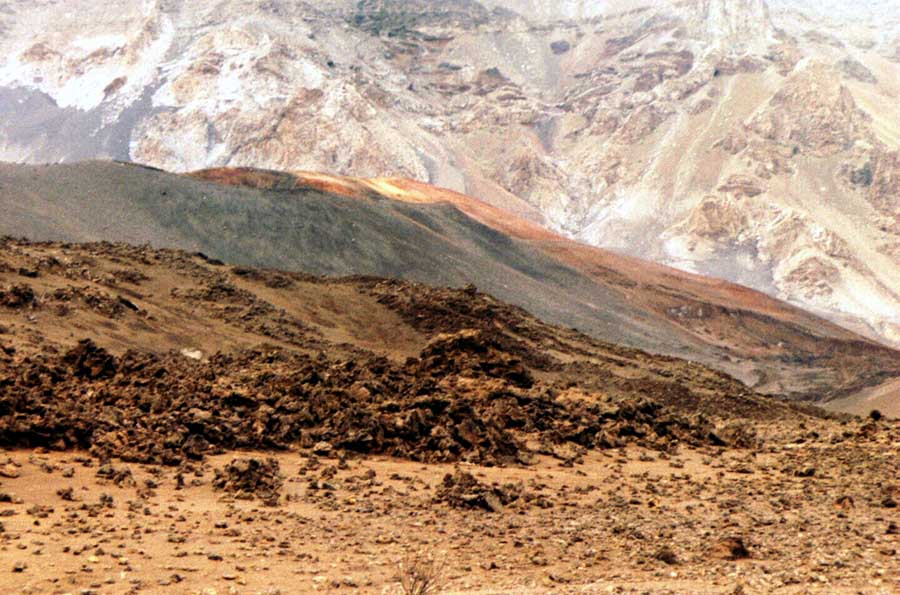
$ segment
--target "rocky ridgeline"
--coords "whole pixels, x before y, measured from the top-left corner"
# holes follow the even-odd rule
[[[577,458],[578,449],[605,448],[637,443],[665,450],[679,443],[725,444],[708,418],[679,414],[648,398],[614,399],[597,395],[591,400],[563,400],[553,389],[536,379],[520,358],[507,352],[496,338],[480,331],[465,330],[435,338],[419,357],[400,365],[378,357],[334,362],[280,351],[252,351],[238,355],[215,355],[206,363],[175,355],[163,357],[132,352],[116,358],[87,339],[61,356],[32,357],[4,363],[0,375],[0,443],[8,447],[89,448],[96,456],[148,463],[176,464],[233,449],[286,449],[296,445],[310,447],[323,441],[348,452],[390,455],[422,461],[468,461],[491,465],[528,463],[536,452],[571,452],[561,458]],[[536,450],[526,447],[525,438],[534,438],[542,446]]]
[[[580,461],[586,451],[636,444],[665,451],[684,443],[755,448],[761,439],[746,429],[749,421],[768,424],[805,419],[809,414],[757,395],[730,377],[692,363],[598,342],[573,330],[551,326],[470,286],[461,289],[437,288],[402,281],[360,277],[333,280],[294,273],[226,266],[201,255],[109,244],[78,246],[7,241],[0,301],[0,445],[10,447],[83,448],[105,459],[174,465],[234,449],[281,450],[324,443],[341,452],[388,455],[426,462],[470,462],[491,465],[527,464],[543,453],[569,464]],[[210,354],[184,347],[194,342],[182,329],[197,328],[214,335],[221,352]],[[359,321],[379,318],[383,331],[367,337]],[[72,343],[85,328],[93,338]]]

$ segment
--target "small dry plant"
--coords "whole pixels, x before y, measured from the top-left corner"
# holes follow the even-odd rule
[[[419,552],[408,554],[398,565],[402,595],[439,595],[446,586],[446,564],[443,560],[439,561],[432,555]]]

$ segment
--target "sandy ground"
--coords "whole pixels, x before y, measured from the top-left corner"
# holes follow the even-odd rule
[[[842,411],[864,416],[874,409],[876,409],[889,416],[900,416],[900,379],[893,379],[881,385],[867,389],[856,395],[843,399],[839,399],[826,404],[825,407],[836,411]]]
[[[83,453],[9,451],[1,455],[0,578],[4,593],[113,595],[131,593],[192,594],[401,593],[399,563],[418,553],[446,563],[443,593],[695,593],[841,593],[884,594],[900,592],[899,509],[886,507],[888,497],[897,497],[897,477],[883,474],[899,461],[896,427],[892,437],[853,449],[816,442],[760,451],[683,450],[674,457],[638,448],[590,453],[583,464],[568,467],[548,458],[526,468],[463,467],[484,483],[521,483],[535,498],[528,504],[517,502],[498,512],[454,508],[435,500],[436,489],[452,465],[428,465],[375,457],[342,460],[294,452],[275,455],[285,480],[277,508],[212,489],[213,471],[237,457],[266,457],[270,454],[232,453],[210,458],[194,470],[111,463],[121,480],[99,477],[100,463]],[[730,538],[742,540],[748,550],[746,559],[731,559]]]

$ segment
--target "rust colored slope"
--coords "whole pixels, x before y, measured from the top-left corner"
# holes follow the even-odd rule
[[[210,182],[226,185],[251,187],[263,190],[288,190],[295,187],[296,180],[294,176],[288,173],[250,168],[215,168],[189,173],[188,177]]]
[[[248,186],[265,190],[298,190],[309,189],[361,199],[383,198],[417,204],[450,203],[471,218],[512,238],[529,242],[557,260],[580,271],[599,283],[619,289],[643,306],[671,320],[671,309],[706,304],[732,310],[745,310],[801,327],[815,334],[846,341],[869,341],[852,332],[758,291],[722,280],[706,277],[579,243],[478,199],[451,190],[404,178],[380,178],[368,179],[345,177],[305,171],[278,172],[248,168],[216,168],[188,174],[198,179],[224,184]],[[674,322],[693,333],[689,326],[676,318]]]
[[[746,310],[787,323],[804,327],[820,335],[843,340],[867,340],[850,331],[758,291],[718,279],[704,277],[632,258],[564,239],[559,241],[540,243],[542,250],[585,273],[601,283],[617,285],[638,303],[668,317],[671,309],[704,304],[735,310]]]
[[[465,214],[479,222],[514,238],[529,241],[549,241],[564,240],[565,238],[538,225],[485,202],[454,191],[407,179],[395,178],[382,178],[369,181],[372,188],[391,198],[408,202],[431,203],[445,202],[452,204]]]
[[[381,193],[394,199],[422,201],[423,195],[436,202],[449,202],[474,219],[514,238],[528,242],[559,261],[581,272],[599,284],[619,290],[637,310],[656,314],[660,323],[673,324],[695,340],[743,360],[771,361],[772,369],[784,367],[779,372],[768,375],[757,371],[745,377],[740,366],[725,366],[731,373],[742,377],[762,391],[781,394],[797,392],[816,393],[815,381],[788,373],[784,362],[801,358],[829,370],[831,388],[848,394],[880,382],[878,378],[882,372],[889,377],[900,372],[900,354],[853,332],[758,291],[722,280],[698,275],[579,243],[471,197],[411,180],[374,180],[371,186],[389,191]],[[786,383],[781,379],[792,376],[793,380]]]
[[[567,265],[572,266],[601,283],[624,288],[631,298],[663,315],[672,308],[684,306],[686,300],[703,302],[731,309],[744,309],[794,324],[813,327],[820,333],[844,340],[864,340],[860,336],[755,290],[725,281],[686,272],[580,243],[472,197],[450,190],[407,179],[396,178],[354,179],[304,172],[293,172],[297,177],[297,187],[307,186],[355,197],[371,196],[373,192],[382,197],[419,204],[444,202],[452,204],[477,221],[516,239],[531,242]]]
[[[482,201],[457,192],[402,178],[380,178],[368,179],[338,176],[322,173],[302,171],[282,172],[249,168],[214,168],[191,173],[187,176],[205,181],[221,184],[252,187],[262,190],[315,190],[360,199],[372,199],[383,198],[415,204],[451,203],[468,216],[513,238],[527,240],[563,240],[563,237],[535,224]]]
[[[377,182],[363,179],[330,175],[322,173],[301,171],[286,172],[240,167],[238,168],[215,168],[198,171],[186,174],[190,177],[208,182],[226,185],[252,187],[260,190],[279,191],[313,190],[355,198],[384,198],[403,199],[410,202],[435,202],[422,195],[421,200],[414,200],[410,197],[395,196],[390,194],[391,189],[386,186],[379,191]]]

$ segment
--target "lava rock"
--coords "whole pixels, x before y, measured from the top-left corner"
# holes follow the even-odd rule
[[[457,508],[480,509],[490,512],[500,512],[509,504],[518,500],[522,497],[524,489],[521,485],[513,484],[507,484],[503,486],[488,486],[478,481],[472,474],[457,469],[453,474],[446,474],[436,493],[435,500]]]
[[[272,457],[263,461],[255,458],[242,458],[233,460],[223,468],[215,470],[215,476],[212,483],[214,489],[220,490],[233,494],[240,499],[249,499],[258,498],[268,505],[277,505],[284,479],[280,472],[280,467],[278,461]]]

